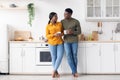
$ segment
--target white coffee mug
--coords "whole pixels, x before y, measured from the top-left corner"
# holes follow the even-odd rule
[[[64,34],[67,34],[67,30],[64,30]]]

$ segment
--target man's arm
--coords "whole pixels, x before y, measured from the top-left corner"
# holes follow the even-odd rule
[[[78,35],[81,34],[81,28],[80,23],[81,22],[77,21],[76,26],[76,28],[73,32],[74,35]]]

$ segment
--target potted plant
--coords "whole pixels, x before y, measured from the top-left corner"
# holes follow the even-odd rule
[[[28,23],[31,27],[32,25],[32,21],[33,21],[35,16],[35,12],[34,3],[29,3],[27,6],[29,15],[29,19]]]

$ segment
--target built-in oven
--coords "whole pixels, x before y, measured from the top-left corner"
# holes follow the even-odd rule
[[[38,44],[38,46],[36,48],[36,65],[39,66],[51,66],[52,65],[52,61],[50,51],[47,43],[42,43]]]

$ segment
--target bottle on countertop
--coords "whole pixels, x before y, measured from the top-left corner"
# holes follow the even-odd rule
[[[101,21],[99,22],[98,22],[97,26],[98,24],[98,32],[99,34],[103,34],[102,28],[102,24],[103,25]]]

